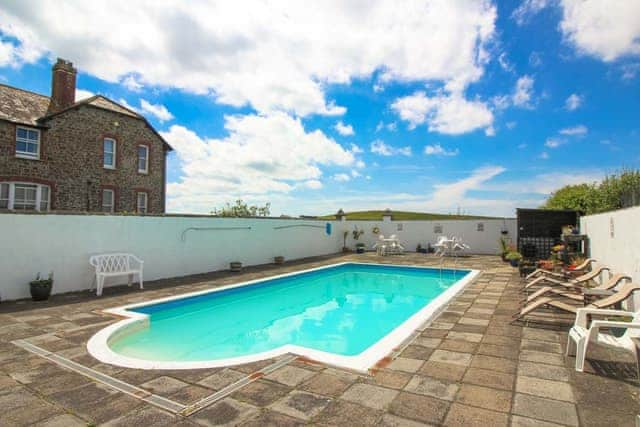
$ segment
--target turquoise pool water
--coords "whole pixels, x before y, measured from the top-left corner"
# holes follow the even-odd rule
[[[241,287],[131,309],[129,310],[150,315],[150,326],[109,340],[109,348],[122,355],[139,359],[161,361],[199,361],[231,358],[264,352],[289,344],[346,356],[358,355],[389,333],[468,273],[462,270],[446,270],[378,265],[344,264],[332,267],[264,281]]]

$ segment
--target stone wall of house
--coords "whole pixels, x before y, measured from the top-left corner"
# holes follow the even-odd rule
[[[148,192],[148,213],[164,213],[165,159],[163,142],[142,120],[90,106],[82,106],[52,117],[46,124],[50,127],[41,132],[41,148],[39,161],[15,157],[16,124],[0,121],[0,180],[21,180],[49,184],[52,191],[51,205],[54,210],[100,211],[102,207],[102,188],[115,189],[115,211],[136,212],[136,192],[143,191]],[[116,168],[112,170],[103,167],[103,141],[105,137],[116,139]],[[140,144],[149,145],[149,174],[139,173],[137,167],[137,151]]]

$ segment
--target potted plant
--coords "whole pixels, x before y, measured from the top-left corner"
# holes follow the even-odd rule
[[[500,253],[502,260],[506,262],[506,256],[509,251],[508,248],[508,244],[506,239],[505,238],[501,238],[499,239],[500,249]]]
[[[235,262],[230,262],[230,271],[235,272],[240,272],[242,267],[242,262],[238,261],[233,261]]]
[[[344,231],[343,234],[343,246],[342,251],[343,253],[347,253],[351,251],[350,250],[346,245],[346,241],[349,234],[349,231]]]
[[[282,256],[275,256],[274,259],[274,263],[278,265],[280,265],[284,263],[284,257]]]
[[[51,272],[47,279],[40,279],[40,273],[38,273],[36,279],[30,282],[30,291],[33,301],[43,301],[48,299],[50,295],[52,290],[53,280],[53,272]]]
[[[364,234],[364,230],[360,230],[356,227],[352,232],[353,239],[357,241],[361,235],[362,236]],[[359,253],[364,253],[364,248],[366,246],[362,243],[357,243],[356,246],[356,252]],[[346,237],[345,239],[345,247],[346,245]]]
[[[416,248],[416,253],[421,253],[422,251],[422,245],[420,244],[418,244]]]
[[[505,258],[509,261],[511,266],[516,267],[518,266],[520,261],[522,260],[522,256],[519,252],[515,251],[511,251],[506,254]]]

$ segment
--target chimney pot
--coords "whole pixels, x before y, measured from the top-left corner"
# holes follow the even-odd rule
[[[75,102],[76,80],[77,71],[73,66],[72,62],[59,58],[58,58],[52,69],[52,85],[51,100],[49,108],[49,113],[53,113],[64,109],[74,104]]]

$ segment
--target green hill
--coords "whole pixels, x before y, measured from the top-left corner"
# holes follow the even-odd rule
[[[497,217],[470,215],[455,215],[417,212],[399,211],[391,211],[392,219],[397,221],[410,220],[451,220],[474,219],[496,219]],[[347,212],[346,216],[348,220],[382,220],[382,217],[385,211],[381,210],[373,210],[369,211]],[[321,219],[335,219],[335,214],[318,217]]]

